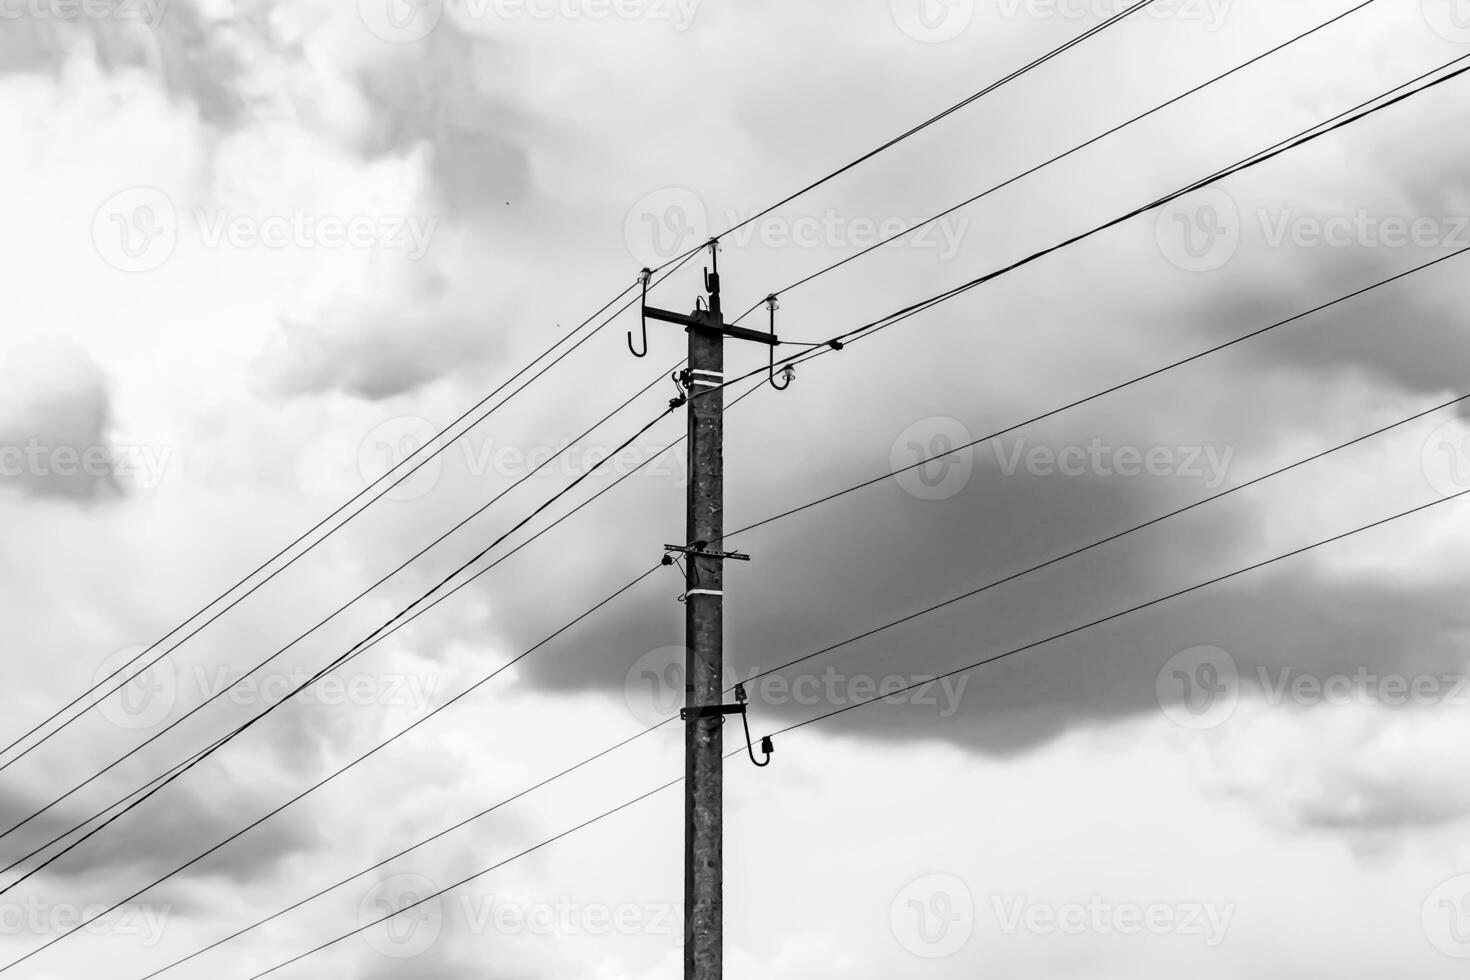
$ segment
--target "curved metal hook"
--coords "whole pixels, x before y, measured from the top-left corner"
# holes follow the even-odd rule
[[[642,303],[640,307],[640,319],[643,349],[641,353],[634,345],[631,329],[627,335],[627,341],[630,352],[636,357],[641,358],[646,356],[648,352],[648,346],[646,320],[646,315],[643,311],[646,305],[648,286],[653,271],[646,267],[640,271],[640,278],[642,285]]]
[[[737,684],[735,692],[736,699],[742,706],[741,715],[746,737],[748,753],[753,764],[760,768],[770,765],[774,748],[771,736],[764,736],[761,741],[761,749],[764,756],[764,761],[757,760],[752,743],[748,719],[748,712],[743,709],[747,696],[743,684]]]
[[[794,377],[794,368],[790,363],[785,366],[782,373],[784,383],[776,384],[774,368],[774,357],[775,343],[768,345],[769,364],[768,369],[768,380],[772,387],[779,391],[784,391],[789,387]],[[766,303],[770,312],[770,333],[774,339],[775,333],[775,313],[779,306],[776,294],[771,294],[766,299]]]

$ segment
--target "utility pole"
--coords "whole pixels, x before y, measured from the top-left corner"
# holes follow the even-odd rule
[[[688,464],[686,544],[665,549],[685,554],[686,697],[681,716],[685,724],[685,980],[721,980],[723,971],[723,749],[722,728],[727,714],[745,713],[744,691],[737,692],[737,705],[723,705],[723,564],[726,559],[748,560],[748,556],[723,550],[723,475],[724,337],[729,336],[775,346],[775,335],[725,324],[722,315],[716,241],[710,241],[712,270],[705,271],[706,303],[687,316],[644,306],[643,317],[683,325],[688,335],[688,367],[679,377],[687,393]]]

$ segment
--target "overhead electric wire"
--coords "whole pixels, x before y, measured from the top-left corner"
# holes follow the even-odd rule
[[[1046,63],[1118,22],[1128,17],[1154,2],[1154,0],[1141,0],[1138,3],[1114,14],[1101,23],[1089,29],[1082,34],[1071,39],[1044,55],[1034,60],[1021,68],[1015,70],[998,80],[989,84],[983,88],[908,130],[900,135],[889,140],[872,150],[826,175],[810,183],[801,189],[788,195],[774,204],[754,214],[723,232],[718,238],[732,233],[761,218],[832,180],[904,141],[958,111],[998,89],[1013,80]],[[469,415],[505,387],[504,384],[500,389],[485,398],[443,429],[417,450],[380,477],[371,485],[363,490],[306,532],[269,559],[223,593],[166,634],[160,640],[156,641],[125,664],[116,669],[106,677],[96,683],[81,695],[78,696],[28,731],[17,738],[8,745],[0,749],[0,754],[4,754],[45,725],[56,719],[62,713],[68,710],[98,688],[146,655],[152,650],[213,606],[224,599],[231,593],[279,558],[306,537],[313,533],[328,521],[354,502],[388,476],[395,470],[406,463],[416,455],[422,451]],[[603,312],[613,305],[636,286],[630,285],[611,300],[600,310],[585,320],[545,352],[533,360],[531,364],[544,357],[562,343],[584,327]],[[653,271],[657,273],[674,266],[669,273],[670,274],[686,261],[704,248],[706,243],[700,244],[681,254],[674,257],[660,265]],[[441,452],[455,440],[451,440],[437,449],[411,470],[401,476],[392,484],[380,491],[373,499],[374,501],[400,482],[405,479],[425,463]],[[4,770],[10,763],[16,761],[40,744],[50,738],[56,732],[53,731],[12,759],[0,764],[0,771]],[[144,671],[139,671],[110,691],[104,697],[109,696],[117,690],[129,683]],[[588,339],[606,326],[606,321],[584,339]],[[506,386],[523,372],[529,369],[530,365],[522,369],[508,381]],[[614,316],[615,317],[629,306],[631,302],[623,306]],[[483,417],[465,430],[466,432],[480,421],[483,421]],[[283,570],[284,567],[272,573],[271,577]],[[301,553],[304,554],[311,549],[312,545]],[[221,615],[235,604],[221,611]],[[64,728],[70,724],[70,721],[60,727]],[[362,511],[360,510],[351,516],[355,516]],[[85,709],[83,713],[90,709],[93,705]],[[460,437],[465,433],[461,433],[455,439]],[[345,520],[339,528],[347,523]],[[328,532],[328,536],[336,530]],[[264,581],[270,581],[268,576]],[[181,644],[175,644],[175,648]]]
[[[0,972],[11,968],[87,927],[91,923],[130,902],[221,849],[388,746],[481,687],[504,671],[546,645],[569,629],[633,588],[661,568],[662,564],[658,562],[630,580],[600,602],[580,614],[534,645],[498,667],[444,703],[435,707],[409,725],[330,774],[321,778],[294,797],[253,821],[238,831],[107,908],[87,917],[76,926],[60,934],[16,960],[0,968]],[[395,632],[492,569],[501,562],[583,509],[685,440],[687,433],[675,439],[634,467],[621,474],[613,481],[519,545],[512,551],[404,620],[364,647],[371,646]],[[531,787],[509,800],[504,800],[465,821],[476,819],[539,787]],[[726,407],[727,411],[761,389],[756,385],[732,400]],[[571,768],[569,772],[590,763],[594,759],[589,759]],[[208,950],[201,950],[184,959],[190,959]],[[234,936],[218,941],[217,946]],[[428,842],[419,842],[414,848]],[[303,899],[302,904],[312,899]],[[289,909],[276,914],[285,914]],[[451,832],[447,830],[437,836]],[[180,766],[192,760],[185,760]]]
[[[1470,490],[1462,490],[1356,528],[1156,598],[978,661],[874,698],[859,701],[789,726],[772,733],[771,737],[787,733],[884,699],[891,698],[1028,651],[1186,595],[1379,527],[1465,496]]]
[[[1370,6],[1377,0],[1364,0],[1355,6],[1187,90],[1103,132],[952,206],[801,278],[769,295],[781,297],[874,251],[948,216],[1111,136],[1220,82]],[[766,297],[758,301],[732,322],[738,324],[768,301]]]
[[[382,577],[272,654],[255,664],[249,671],[192,708],[187,712],[47,803],[0,832],[0,839],[25,826],[181,725],[200,711],[224,697],[268,665],[306,639],[468,524],[564,454],[572,445],[587,437],[661,382],[666,372],[660,372],[652,381],[539,464],[531,469]],[[14,860],[0,871],[4,873],[38,853],[33,851]]]
[[[1390,276],[1296,314],[1137,375],[980,437],[898,469],[890,471],[726,533],[727,540],[868,487],[882,483],[897,475],[926,465],[940,459],[1012,433],[1020,429],[1105,397],[1284,326],[1294,323],[1470,252],[1468,246]]]
[[[1132,6],[1113,14],[1103,21],[1032,61],[984,87],[895,137],[771,205],[728,228],[711,240],[717,241],[753,223],[908,139],[1064,53],[1155,2],[1155,0],[1141,0]],[[657,272],[671,263],[690,257],[707,246],[707,240],[652,270]]]
[[[1470,493],[1468,489],[1409,509],[1199,583],[1071,629],[951,671],[904,689],[850,704],[777,731],[773,736],[791,732],[858,708],[875,703],[1026,651],[1188,594],[1193,593],[1421,512]],[[634,805],[683,781],[681,775],[559,833],[425,895],[375,919],[350,930],[251,976],[247,980],[258,980],[431,901]],[[743,746],[725,758],[743,753]]]
[[[1470,399],[1468,393],[1425,409],[1264,473],[1248,481],[1241,483],[997,580],[777,666],[755,672],[745,679],[747,683],[837,650],[1079,555],[1312,463]],[[489,807],[242,929],[143,978],[148,980],[294,910],[311,901],[464,826],[669,724],[677,716],[671,716]],[[75,931],[142,894],[145,888],[78,926]],[[758,385],[735,400],[730,407],[757,390]],[[624,590],[655,570],[656,565]]]
[[[211,748],[100,824],[61,850],[45,858],[32,869],[0,888],[0,895],[6,894],[18,885],[51,865],[153,796],[279,707],[353,655],[356,650],[374,639],[439,591],[511,535],[523,527],[589,477],[675,410],[675,404],[671,404],[605,457],[600,459],[521,520],[407,606],[284,696],[229,733]]]
[[[613,306],[637,286],[635,281],[595,313],[580,323],[494,390],[351,498],[299,536],[220,595],[63,706],[0,749],[2,756],[140,661],[174,635],[226,598],[335,517],[371,491],[502,392],[536,364]],[[609,317],[546,365],[523,385],[479,416],[459,433],[428,453],[424,458],[384,486],[364,505],[145,665],[110,689],[95,701],[0,765],[0,772],[23,758],[84,715],[102,701],[113,695],[284,571],[394,488],[407,479],[527,388],[567,356],[595,336],[635,301],[629,300]],[[682,262],[660,277],[660,282],[677,272]]]
[[[1174,192],[1001,268],[910,305],[871,322],[838,334],[819,344],[804,345],[815,350],[805,350],[724,381],[723,385],[731,385],[788,364],[794,365],[822,356],[927,310],[979,286],[1006,275],[1054,253],[1235,174],[1256,166],[1448,81],[1470,72],[1470,66],[1459,69],[1416,88],[1394,96],[1396,92],[1468,59],[1470,55],[1462,55],[1330,119]],[[719,389],[717,385],[692,396],[697,398]]]

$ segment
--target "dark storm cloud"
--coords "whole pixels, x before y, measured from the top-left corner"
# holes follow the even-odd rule
[[[135,887],[176,868],[185,859],[202,852],[240,829],[256,812],[267,809],[256,803],[246,804],[242,798],[189,786],[187,777],[173,785],[31,880],[39,887],[56,878],[89,885],[101,882],[130,883]],[[212,877],[239,884],[269,879],[284,859],[317,846],[317,837],[309,821],[290,811],[273,818],[183,873],[180,882]],[[26,851],[92,814],[77,805],[54,810],[37,819],[25,833]],[[29,795],[6,794],[0,805],[7,826],[40,806],[42,801]],[[217,791],[221,782],[211,781]]]

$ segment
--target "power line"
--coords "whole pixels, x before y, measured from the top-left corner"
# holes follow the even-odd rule
[[[661,372],[643,388],[581,433],[570,442],[495,495],[483,504],[326,617],[256,664],[228,687],[223,688],[193,707],[189,711],[46,804],[33,811],[0,833],[0,839],[23,827],[178,727],[202,710],[225,696],[269,664],[328,624],[339,615],[436,547],[565,453],[570,447],[606,423],[662,381],[665,373]],[[0,869],[0,874],[8,871],[37,853],[33,850]],[[75,827],[60,836],[64,837],[75,831]],[[36,850],[49,847],[49,842]]]
[[[772,362],[769,368],[759,368],[723,382],[730,385],[783,365],[796,365],[844,348],[847,344],[869,336],[980,286],[1181,197],[1265,162],[1430,89],[1470,71],[1470,65],[1391,98],[1396,92],[1468,59],[1470,55],[1463,55],[1312,127],[1202,179],[1109,221],[987,274],[915,303],[863,325],[838,334],[819,344],[806,344],[807,350]],[[716,389],[711,388],[690,397],[698,397]]]
[[[1105,20],[1040,57],[1013,71],[888,141],[725,230],[713,240],[728,236],[895,146],[1064,53],[1155,2],[1155,0],[1141,0],[1132,6],[1112,15]],[[672,262],[682,260],[700,252],[709,242],[701,242],[690,250],[675,257],[653,271],[659,271]]]
[[[900,690],[851,704],[779,730],[774,735],[785,734],[869,704],[881,703],[886,699],[992,663],[1142,610],[1203,589],[1393,522],[1466,495],[1468,490],[1429,502],[1294,550],[1188,587],[1032,643],[965,666]],[[683,776],[669,781],[500,861],[486,867],[380,917],[251,976],[248,980],[257,980],[324,950],[348,938],[422,905],[636,804],[683,781]],[[743,747],[729,754],[735,755],[744,751]]]
[[[1370,6],[1376,0],[1365,0],[1355,6],[1184,92],[1044,161],[1014,176],[946,209],[795,281],[770,295],[783,296],[849,263],[950,215],[1111,136],[1285,49]],[[763,297],[733,322],[738,324],[767,301]]]
[[[1470,250],[1467,246],[1388,277],[1294,315],[1236,337],[1069,402],[953,448],[853,485],[727,533],[727,538],[753,530],[868,487],[881,483],[898,474],[922,467],[936,460],[1012,433],[1022,428],[1053,417],[1077,407],[1100,399],[1284,326],[1294,323],[1435,266],[1463,255]]]
[[[614,305],[634,288],[636,283],[628,286],[600,309],[575,327],[503,383],[362,490],[299,536],[224,592],[134,656],[0,750],[3,755],[138,662],[342,512],[371,491],[502,392],[533,366]],[[553,367],[596,335],[636,300],[629,300],[609,317],[546,365],[523,385],[477,418],[460,433],[432,450],[421,460],[378,490],[367,503],[216,613],[147,664],[124,679],[82,710],[0,765],[0,772],[23,758],[84,715],[102,701],[113,695],[284,571],[421,468],[531,385]],[[660,282],[677,272],[682,261],[660,278]]]
[[[989,94],[1018,77],[1038,67],[1154,2],[1154,0],[1142,0],[1133,6],[1113,15],[1106,20],[1037,59],[1003,77],[885,143],[823,177],[816,180],[772,205],[729,228],[720,237],[730,234],[819,187],[865,162]],[[131,666],[158,646],[242,585],[372,489],[394,471],[405,464],[473,412],[531,367],[529,363],[502,386],[441,430],[420,448],[401,461],[366,488],[324,518],[220,595],[145,649],[62,707],[2,748],[0,754],[5,753],[68,710],[108,681]],[[600,310],[584,321],[531,362],[535,363],[577,332],[623,297],[634,287],[630,285],[611,300]],[[376,494],[369,503],[375,501],[430,460],[447,448],[447,443],[435,450],[421,462]],[[705,246],[701,244],[661,265],[653,272],[660,272],[673,265],[671,273]],[[0,772],[47,740],[58,731],[70,725],[74,717],[13,758],[0,765]],[[204,624],[206,626],[273,577],[297,559],[293,558],[287,565],[279,569]],[[109,696],[147,670],[146,666],[109,691],[104,697]],[[581,342],[584,342],[603,328],[610,320],[602,324]],[[359,510],[327,535],[333,533],[363,510]],[[630,305],[631,301],[614,313],[614,318]],[[297,558],[314,548],[314,544],[303,551]],[[483,421],[484,415],[466,430]],[[82,712],[84,713],[95,706],[95,702]],[[184,641],[162,654],[165,655]],[[190,636],[200,631],[196,629]]]
[[[437,706],[409,725],[330,774],[320,779],[294,797],[253,821],[235,833],[105,909],[88,917],[76,926],[62,933],[16,960],[0,968],[0,972],[11,968],[87,927],[91,923],[130,902],[158,885],[191,867],[234,841],[393,743],[484,685],[504,671],[533,653],[633,588],[661,568],[662,564],[655,564],[624,584],[603,600],[585,611],[534,645],[472,684],[448,701]],[[687,434],[680,436],[609,484],[521,544],[512,551],[477,573],[451,591],[396,625],[389,631],[363,647],[365,649],[384,639],[492,569],[501,562],[583,509],[687,438]],[[730,402],[727,411],[761,389],[757,384]],[[590,759],[571,768],[574,770],[595,760]],[[209,950],[198,951],[185,959],[190,959]],[[512,801],[506,800],[489,809],[495,809]],[[524,795],[538,787],[533,787],[518,795]],[[466,822],[491,811],[486,810]],[[180,763],[176,768],[180,768],[191,759]],[[219,941],[218,945],[233,937],[228,937]],[[159,780],[171,774],[166,772]],[[451,832],[447,829],[440,836]],[[426,841],[413,846],[422,846]]]
[[[157,793],[242,733],[353,655],[356,650],[374,639],[439,591],[509,536],[523,527],[567,493],[580,484],[675,410],[677,402],[653,418],[606,457],[602,458],[467,561],[334,660],[323,667],[280,700],[268,706],[180,769],[99,825],[0,889],[0,895],[6,894],[16,886],[48,867]]]
[[[1470,393],[1440,403],[1260,475],[1248,481],[1190,503],[1007,576],[774,667],[751,674],[746,683],[819,657],[1036,572],[1312,463],[1470,399]],[[523,790],[301,900],[143,978],[148,980],[298,908],[307,903],[464,826],[667,725],[675,719],[671,716]],[[74,931],[141,895],[161,879],[78,926]],[[651,569],[619,591],[625,590],[656,569]],[[66,933],[51,942],[65,938]]]

